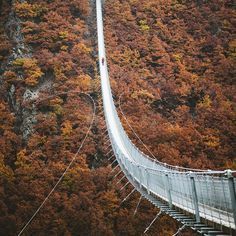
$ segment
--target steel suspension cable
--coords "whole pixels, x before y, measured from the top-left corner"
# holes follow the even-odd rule
[[[127,124],[132,131],[136,137],[142,144],[149,153],[154,159],[157,159],[153,153],[151,151],[141,139],[137,134],[133,128],[130,124],[121,107],[121,98],[123,94],[124,93],[120,94],[119,99],[119,103],[118,101],[119,107],[119,109]]]
[[[56,188],[62,180],[65,175],[68,171],[76,159],[86,140],[92,128],[94,122],[96,110],[96,107],[94,99],[88,94],[84,93],[80,93],[89,97],[91,100],[93,104],[93,113],[91,121],[88,129],[85,136],[80,145],[80,146],[70,162],[67,167],[62,174],[56,183],[40,205],[34,213],[21,230],[18,234],[18,236],[22,235],[22,234],[26,229],[32,221],[36,216],[40,210],[44,205],[55,190]]]

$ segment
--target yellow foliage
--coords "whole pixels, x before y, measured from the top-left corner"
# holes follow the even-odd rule
[[[211,135],[208,135],[204,137],[204,141],[205,145],[206,145],[211,148],[215,148],[219,146],[220,145],[220,141],[219,137]]]
[[[182,59],[182,55],[180,54],[173,54],[173,57],[175,61],[180,61]]]
[[[147,102],[149,103],[153,101],[154,99],[154,98],[153,94],[152,94],[146,90],[138,90],[140,91],[136,91],[131,94],[131,97],[135,99],[143,99]]]
[[[78,43],[75,47],[78,51],[83,53],[88,54],[92,52],[92,49],[88,47],[83,43],[81,42],[82,43]]]
[[[68,170],[67,175],[65,175],[62,181],[62,186],[68,189],[72,190],[74,186],[75,180],[86,173],[86,172],[88,173],[90,171],[86,162],[86,157],[85,155],[81,155],[78,159],[79,162],[78,165],[77,165],[72,168]]]
[[[82,91],[89,91],[91,88],[91,80],[92,80],[90,76],[88,75],[83,75],[79,77],[79,83]]]
[[[200,78],[195,74],[191,74],[191,77],[190,78],[192,82],[194,82],[198,80]]]
[[[40,68],[37,64],[37,60],[36,59],[28,58],[17,58],[13,63],[13,65],[17,66],[22,68],[24,72],[26,77],[25,76],[25,81],[26,85],[33,86],[37,85],[38,83],[38,79],[43,76],[43,73]]]
[[[230,160],[226,161],[225,166],[225,168],[235,170],[236,168],[236,158],[233,159],[235,160]]]
[[[125,65],[128,64],[134,66],[132,67],[136,67],[139,66],[140,62],[140,55],[138,50],[132,50],[129,48],[125,48],[124,52],[122,53],[117,52],[112,55],[112,59],[117,63],[121,65]]]
[[[30,34],[31,33],[36,29],[37,25],[34,23],[30,21],[26,21],[23,23],[23,27],[22,32],[24,34]]]
[[[143,3],[143,10],[148,12],[155,7],[155,3],[154,5],[152,1],[146,1],[144,2]]]
[[[229,50],[233,52],[236,52],[236,39],[235,39],[229,42]]]
[[[24,58],[17,58],[14,62],[13,60],[13,65],[16,66],[23,66],[24,62]]]
[[[147,20],[141,20],[139,21],[140,29],[143,31],[149,31],[150,29],[150,28],[147,23]]]
[[[231,24],[228,20],[224,19],[226,20],[223,20],[223,27],[224,29],[228,29],[233,26]]]
[[[53,107],[54,113],[57,115],[62,115],[63,113],[63,107],[61,106],[63,102],[63,100],[59,98],[55,98],[49,101],[49,105]]]
[[[166,130],[170,133],[174,135],[178,135],[182,133],[183,133],[183,128],[178,124],[169,124]]]
[[[59,38],[62,39],[67,39],[69,34],[68,35],[68,31],[63,31],[59,32]]]
[[[72,127],[71,122],[67,120],[64,122],[63,123],[61,129],[62,135],[66,137],[71,134],[72,130],[73,130]]]
[[[55,65],[53,69],[54,71],[54,73],[56,80],[66,80],[66,77],[64,73],[63,74],[63,70],[61,66],[62,65]]]
[[[55,105],[53,106],[54,112],[56,115],[62,115],[63,113],[63,107],[62,106],[57,104],[58,105]]]
[[[40,5],[36,4],[32,4],[25,2],[19,3],[21,2],[18,2],[14,4],[16,13],[19,17],[28,18],[33,18],[39,16],[44,10]]]
[[[51,106],[58,105],[59,104],[60,106],[63,102],[63,100],[62,99],[57,97],[57,98],[52,99],[49,101],[49,105]]]
[[[23,149],[17,153],[17,158],[15,162],[15,165],[18,167],[24,167],[22,166],[26,165],[26,149]]]
[[[235,39],[229,42],[229,55],[234,58],[236,58],[236,39]]]
[[[64,45],[62,46],[61,47],[62,52],[63,51],[67,51],[68,47],[69,46]]]
[[[198,105],[198,107],[199,107],[202,108],[200,107],[205,108],[210,108],[212,103],[211,99],[210,99],[209,95],[205,95],[203,99]]]

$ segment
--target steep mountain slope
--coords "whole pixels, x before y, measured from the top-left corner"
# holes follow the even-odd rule
[[[235,30],[235,6],[232,1],[220,1],[216,0],[208,1],[155,1],[117,0],[113,1],[107,0],[105,13],[106,19],[106,37],[109,61],[110,74],[117,99],[123,91],[121,99],[122,107],[130,122],[141,138],[158,159],[171,164],[189,167],[213,169],[235,168],[235,139],[236,131],[234,122],[235,118]],[[138,140],[134,138],[135,142],[147,153]],[[131,138],[133,133],[128,128]]]
[[[132,125],[143,140],[159,159],[172,164],[202,168],[234,168],[234,145],[235,128],[232,123],[236,116],[233,110],[235,89],[233,78],[235,59],[235,43],[233,36],[235,25],[233,17],[233,1],[167,1],[105,0],[105,11],[106,39],[112,83],[117,102],[122,91],[121,105]],[[89,92],[99,107],[97,89],[98,79],[96,60],[96,36],[94,8],[94,1],[80,0],[32,1],[0,0],[0,169],[0,235],[16,235],[43,201],[76,153],[91,121],[92,110],[91,101],[84,96],[80,96],[79,92]],[[116,184],[118,180],[111,175],[104,149],[101,127],[103,123],[102,115],[98,116],[86,143],[69,172],[26,230],[24,235],[142,235],[145,229],[159,211],[143,199],[135,217],[133,215],[139,196],[137,192],[121,205],[119,204],[131,190],[130,186],[120,192],[121,187],[127,182]],[[148,235],[173,235],[180,226],[167,216],[163,214],[150,229]],[[181,235],[194,235],[192,231],[185,230]]]

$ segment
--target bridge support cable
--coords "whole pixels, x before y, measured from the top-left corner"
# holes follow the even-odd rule
[[[120,170],[114,177],[114,179],[119,176],[122,172],[121,168]]]
[[[103,143],[103,144],[106,148],[107,144],[109,146],[110,143],[111,145],[110,140],[108,135],[104,138]]]
[[[133,216],[135,216],[136,215],[140,204],[143,197],[141,194],[140,197],[135,209]]]
[[[108,150],[107,149],[111,147],[111,143],[109,143],[109,145],[105,147],[104,152]],[[105,145],[104,143],[104,146],[108,144],[107,142]]]
[[[113,150],[112,149],[108,151],[105,155],[107,158],[107,154],[108,156]]]
[[[114,157],[116,156],[113,154],[108,158],[108,162],[109,161]]]
[[[129,180],[128,182],[127,180],[126,184],[125,184],[121,187],[119,191],[120,191],[120,192],[128,186],[128,184],[130,184]]]
[[[85,95],[91,99],[93,106],[93,111],[91,121],[86,133],[79,147],[71,160],[64,171],[63,172],[60,177],[56,182],[49,193],[47,195],[39,206],[31,217],[26,223],[18,234],[18,236],[22,235],[26,229],[34,219],[43,207],[50,197],[54,192],[57,187],[61,182],[68,171],[74,163],[83,146],[84,146],[85,141],[86,141],[89,134],[92,129],[95,120],[96,108],[96,107],[94,99],[88,94],[84,93],[79,93]],[[45,99],[50,99],[48,98],[47,98]],[[54,96],[56,96],[55,94]],[[43,100],[45,100],[44,98]]]
[[[125,177],[126,179],[126,175],[123,175],[123,177],[119,179],[116,183],[117,186],[119,183],[121,183],[121,182]]]
[[[107,129],[106,123],[102,128],[101,126],[101,130],[103,130]]]
[[[105,142],[104,145],[108,144],[110,141],[109,136],[108,138]]]
[[[104,144],[108,142],[107,141],[109,140],[109,138],[108,134],[102,138],[103,145],[106,145]]]
[[[145,235],[153,224],[163,212],[160,210],[152,221],[146,229],[145,229],[144,233]]]
[[[136,190],[134,187],[131,192],[121,201],[120,205],[126,201]]]
[[[113,159],[115,160],[110,164],[111,168],[116,161],[117,163],[117,159]]]
[[[107,127],[103,133],[102,132],[102,137],[108,132]]]
[[[111,170],[110,174],[112,174],[119,166],[119,164],[118,164]]]
[[[111,143],[107,142],[106,142],[103,144],[105,148],[104,151],[104,152],[108,150],[108,148],[112,147],[111,146]]]
[[[179,233],[186,228],[186,225],[185,224],[181,226],[176,233],[171,236],[178,236]]]

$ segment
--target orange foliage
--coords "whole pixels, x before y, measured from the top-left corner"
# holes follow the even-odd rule
[[[233,28],[233,7],[228,3],[218,0],[211,1],[133,0],[124,1],[116,0],[105,0],[105,35],[111,83],[116,100],[123,93],[121,100],[122,108],[136,131],[152,151],[161,161],[176,165],[201,168],[235,168],[235,147],[233,138],[235,134],[235,125],[233,73],[235,66],[235,41],[232,36]],[[92,108],[88,99],[70,92],[75,91],[89,92],[96,99],[97,93],[93,88],[97,86],[98,76],[96,62],[96,51],[95,26],[93,17],[93,1],[81,0],[60,0],[54,1],[39,0],[35,1],[18,1],[11,7],[8,1],[0,1],[0,62],[1,66],[0,107],[0,235],[16,235],[50,191],[77,152],[91,122]],[[84,145],[68,172],[25,233],[29,235],[142,235],[145,228],[155,216],[157,210],[143,199],[135,219],[133,213],[140,195],[134,193],[125,203],[119,204],[131,189],[123,192],[117,191],[124,183],[117,186],[111,182],[110,170],[105,155],[105,149],[100,129],[103,124],[99,115]],[[158,226],[150,228],[149,235],[172,235],[178,230],[178,224],[167,216],[163,216],[158,219]],[[24,95],[28,90],[39,92],[37,100],[28,102]],[[31,121],[33,127],[27,140],[22,138],[23,131]],[[23,35],[19,42],[12,37],[14,29],[20,29]],[[18,21],[8,17],[11,9],[15,11]],[[130,130],[128,130],[130,137],[144,151]],[[17,47],[23,45],[24,49],[19,51],[25,56],[20,59]],[[12,21],[8,28],[5,24],[8,19]],[[190,231],[186,231],[185,235],[195,235]],[[16,55],[18,58],[11,62]]]
[[[37,64],[38,63],[36,59],[28,58],[17,58],[12,64],[18,68],[22,69],[25,75],[25,81],[26,85],[30,86],[34,86],[38,84],[38,80],[43,76],[43,73],[40,68]]]

